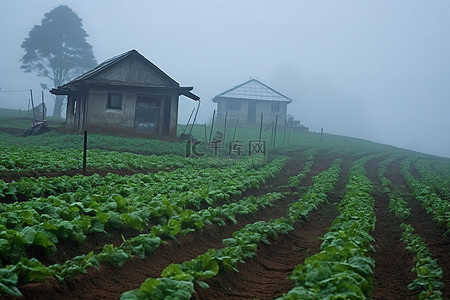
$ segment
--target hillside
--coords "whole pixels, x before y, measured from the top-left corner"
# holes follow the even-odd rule
[[[83,135],[65,135],[62,121],[49,122],[50,131],[42,135],[24,138],[21,134],[31,121],[12,114],[0,118],[0,288],[1,298],[46,299],[162,299],[167,296],[183,299],[322,299],[329,297],[356,299],[444,299],[450,297],[450,201],[450,159],[432,156],[358,139],[333,135],[301,132],[266,127],[259,138],[259,129],[244,128],[230,129],[224,144],[216,149],[204,141],[209,139],[210,127],[195,126],[192,133],[201,142],[197,145],[156,139],[88,134],[87,172],[81,171]],[[261,150],[260,141],[265,145],[265,153],[255,153]]]

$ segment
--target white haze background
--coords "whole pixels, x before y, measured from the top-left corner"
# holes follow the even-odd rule
[[[33,74],[25,74],[20,68],[20,60],[25,52],[20,46],[33,26],[40,24],[44,14],[61,4],[68,5],[81,18],[98,63],[134,48],[183,86],[194,86],[194,91],[202,100],[198,123],[209,122],[215,105],[211,100],[216,95],[251,78],[255,78],[294,100],[288,107],[288,112],[314,132],[323,127],[325,132],[361,138],[450,158],[450,1],[363,1],[355,0],[333,1],[264,0],[196,1],[122,1],[114,0],[106,1],[0,0],[0,30],[1,44],[0,67],[0,107],[26,109],[29,97],[27,92],[9,93],[3,91],[32,89],[40,94],[40,83],[53,84]],[[178,121],[185,123],[196,103],[182,96]],[[51,102],[51,95],[47,92],[46,99]]]

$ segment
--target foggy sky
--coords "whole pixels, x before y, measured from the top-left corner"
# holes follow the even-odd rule
[[[33,74],[25,74],[20,68],[20,60],[25,52],[20,46],[33,26],[39,24],[46,13],[61,4],[68,5],[81,18],[98,63],[131,49],[137,50],[183,86],[194,86],[193,92],[201,97],[202,101],[198,119],[199,123],[208,122],[216,105],[210,100],[216,95],[254,77],[292,99],[287,111],[313,131],[319,131],[323,127],[325,132],[361,138],[436,155],[450,157],[450,1],[355,1],[265,1],[261,0],[241,1],[116,1],[69,1],[1,0],[0,5],[0,33],[1,39],[0,72],[0,107],[27,108],[28,92],[5,93],[1,91],[33,89],[38,95],[41,83],[53,84]],[[179,122],[184,124],[196,102],[180,96]],[[47,92],[46,97],[49,103],[52,96]]]

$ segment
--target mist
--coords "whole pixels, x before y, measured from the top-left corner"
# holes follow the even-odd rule
[[[202,99],[197,123],[209,122],[216,105],[210,100],[216,95],[253,77],[293,100],[287,111],[311,130],[355,137],[440,156],[450,157],[450,34],[450,1],[295,1],[131,1],[19,1],[2,0],[0,4],[1,55],[0,60],[0,107],[26,109],[28,104],[28,89],[40,93],[42,82],[52,87],[51,82],[32,73],[26,74],[20,68],[20,60],[25,52],[20,46],[33,26],[39,24],[46,13],[61,4],[68,5],[82,20],[98,63],[134,48],[183,86],[194,86],[194,91]],[[186,123],[196,102],[180,96],[179,123]],[[52,108],[52,95],[46,92],[46,100]]]

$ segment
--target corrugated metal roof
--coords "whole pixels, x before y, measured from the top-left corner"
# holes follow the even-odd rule
[[[292,100],[257,80],[255,78],[250,80],[232,88],[218,95],[213,98],[213,102],[217,102],[221,98],[232,98],[253,100],[266,101],[287,102],[291,102]]]
[[[66,86],[71,84],[77,82],[83,81],[88,79],[118,62],[131,55],[135,54],[139,56],[144,61],[154,69],[161,73],[165,77],[177,85],[179,84],[160,69],[137,51],[133,49],[124,53],[120,54],[109,59],[101,63],[91,70],[81,75],[69,82],[62,86]]]
[[[105,69],[110,66],[128,56],[134,52],[132,51],[134,51],[138,52],[135,50],[131,50],[126,52],[119,55],[113,57],[101,63],[94,68],[82,74],[66,84],[70,84],[74,82],[79,81],[85,80]]]
[[[140,59],[158,73],[169,82],[170,82],[174,85],[170,87],[141,86],[140,88],[146,88],[147,92],[149,90],[163,92],[172,91],[177,91],[179,95],[183,95],[194,100],[200,101],[200,98],[196,95],[191,92],[194,87],[180,87],[178,83],[170,77],[155,65],[143,56],[137,51],[134,49],[113,57],[103,62],[91,70],[81,75],[69,82],[57,88],[50,91],[52,94],[59,95],[68,95],[72,91],[73,93],[73,87],[79,84],[83,84],[87,82],[90,84],[96,84],[96,82],[92,82],[92,77],[97,74],[105,70],[111,66],[132,55],[136,55]]]

